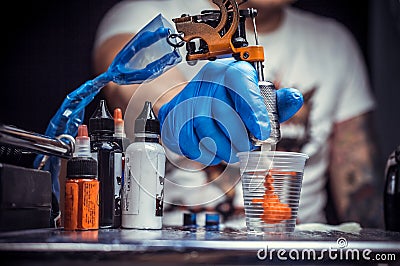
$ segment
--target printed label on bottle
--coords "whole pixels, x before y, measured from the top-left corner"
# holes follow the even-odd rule
[[[65,198],[64,219],[64,229],[67,230],[76,230],[78,227],[78,197],[79,187],[77,183],[75,183],[67,182],[65,188]]]
[[[121,190],[122,186],[123,170],[123,161],[122,157],[123,157],[122,153],[115,153],[114,156],[114,189],[115,209],[115,214],[120,216],[121,212],[121,195],[122,191]]]
[[[163,212],[164,192],[164,170],[163,172],[165,162],[165,158],[163,154],[159,154],[157,160],[158,165],[157,166],[157,170],[158,178],[156,186],[156,205],[155,215],[158,216],[163,216]]]
[[[81,214],[82,220],[82,229],[97,229],[99,226],[99,183],[96,179],[92,181],[82,183],[82,210]]]
[[[99,182],[96,180],[87,180],[79,179],[77,180],[70,180],[66,182],[65,191],[64,230],[76,230],[99,229]]]
[[[157,184],[157,191],[159,191],[160,192],[156,194],[156,207],[155,216],[163,216],[163,204],[164,194],[163,183],[163,179],[160,175],[159,177],[159,181]]]
[[[126,168],[125,173],[124,196],[123,213],[128,215],[135,214],[139,214],[139,200],[140,188],[138,182],[133,175],[132,170],[133,170],[130,161],[131,157],[126,157],[125,160],[125,164]]]

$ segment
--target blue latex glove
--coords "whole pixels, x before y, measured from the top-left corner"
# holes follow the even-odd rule
[[[174,152],[207,165],[214,165],[219,163],[223,160],[229,163],[233,163],[238,161],[237,153],[254,149],[250,138],[250,134],[260,140],[266,140],[270,134],[270,124],[265,105],[258,86],[258,78],[254,67],[245,61],[225,60],[218,60],[205,65],[193,79],[187,84],[185,88],[170,101],[161,107],[158,115],[161,125],[161,136],[164,145]],[[303,103],[303,96],[297,89],[285,88],[277,91],[277,104],[280,123],[284,122],[295,114],[301,107]]]

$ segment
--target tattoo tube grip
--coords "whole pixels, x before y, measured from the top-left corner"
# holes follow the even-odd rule
[[[267,110],[271,128],[270,137],[265,140],[260,140],[256,141],[256,145],[262,144],[268,144],[272,146],[277,144],[281,140],[280,126],[277,108],[277,98],[276,91],[275,87],[273,83],[269,81],[260,81],[259,84],[260,92],[263,97],[264,102]]]

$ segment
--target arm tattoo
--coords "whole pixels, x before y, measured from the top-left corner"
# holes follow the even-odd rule
[[[383,199],[384,169],[380,154],[377,149],[372,120],[372,114],[368,113],[341,123],[335,126],[334,133],[332,137],[330,173],[332,193],[340,221],[353,221],[358,222],[364,227],[383,227]]]

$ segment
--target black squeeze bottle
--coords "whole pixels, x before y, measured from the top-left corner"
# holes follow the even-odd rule
[[[386,178],[384,196],[384,210],[385,226],[386,230],[400,232],[400,144],[395,151],[391,155],[388,160],[386,170]]]
[[[89,132],[91,144],[91,148],[92,156],[98,161],[98,179],[100,182],[100,193],[99,200],[100,218],[99,220],[100,228],[119,228],[121,224],[121,195],[122,173],[122,149],[115,140],[114,135],[114,120],[107,108],[105,100],[101,100],[99,105],[89,120]]]

